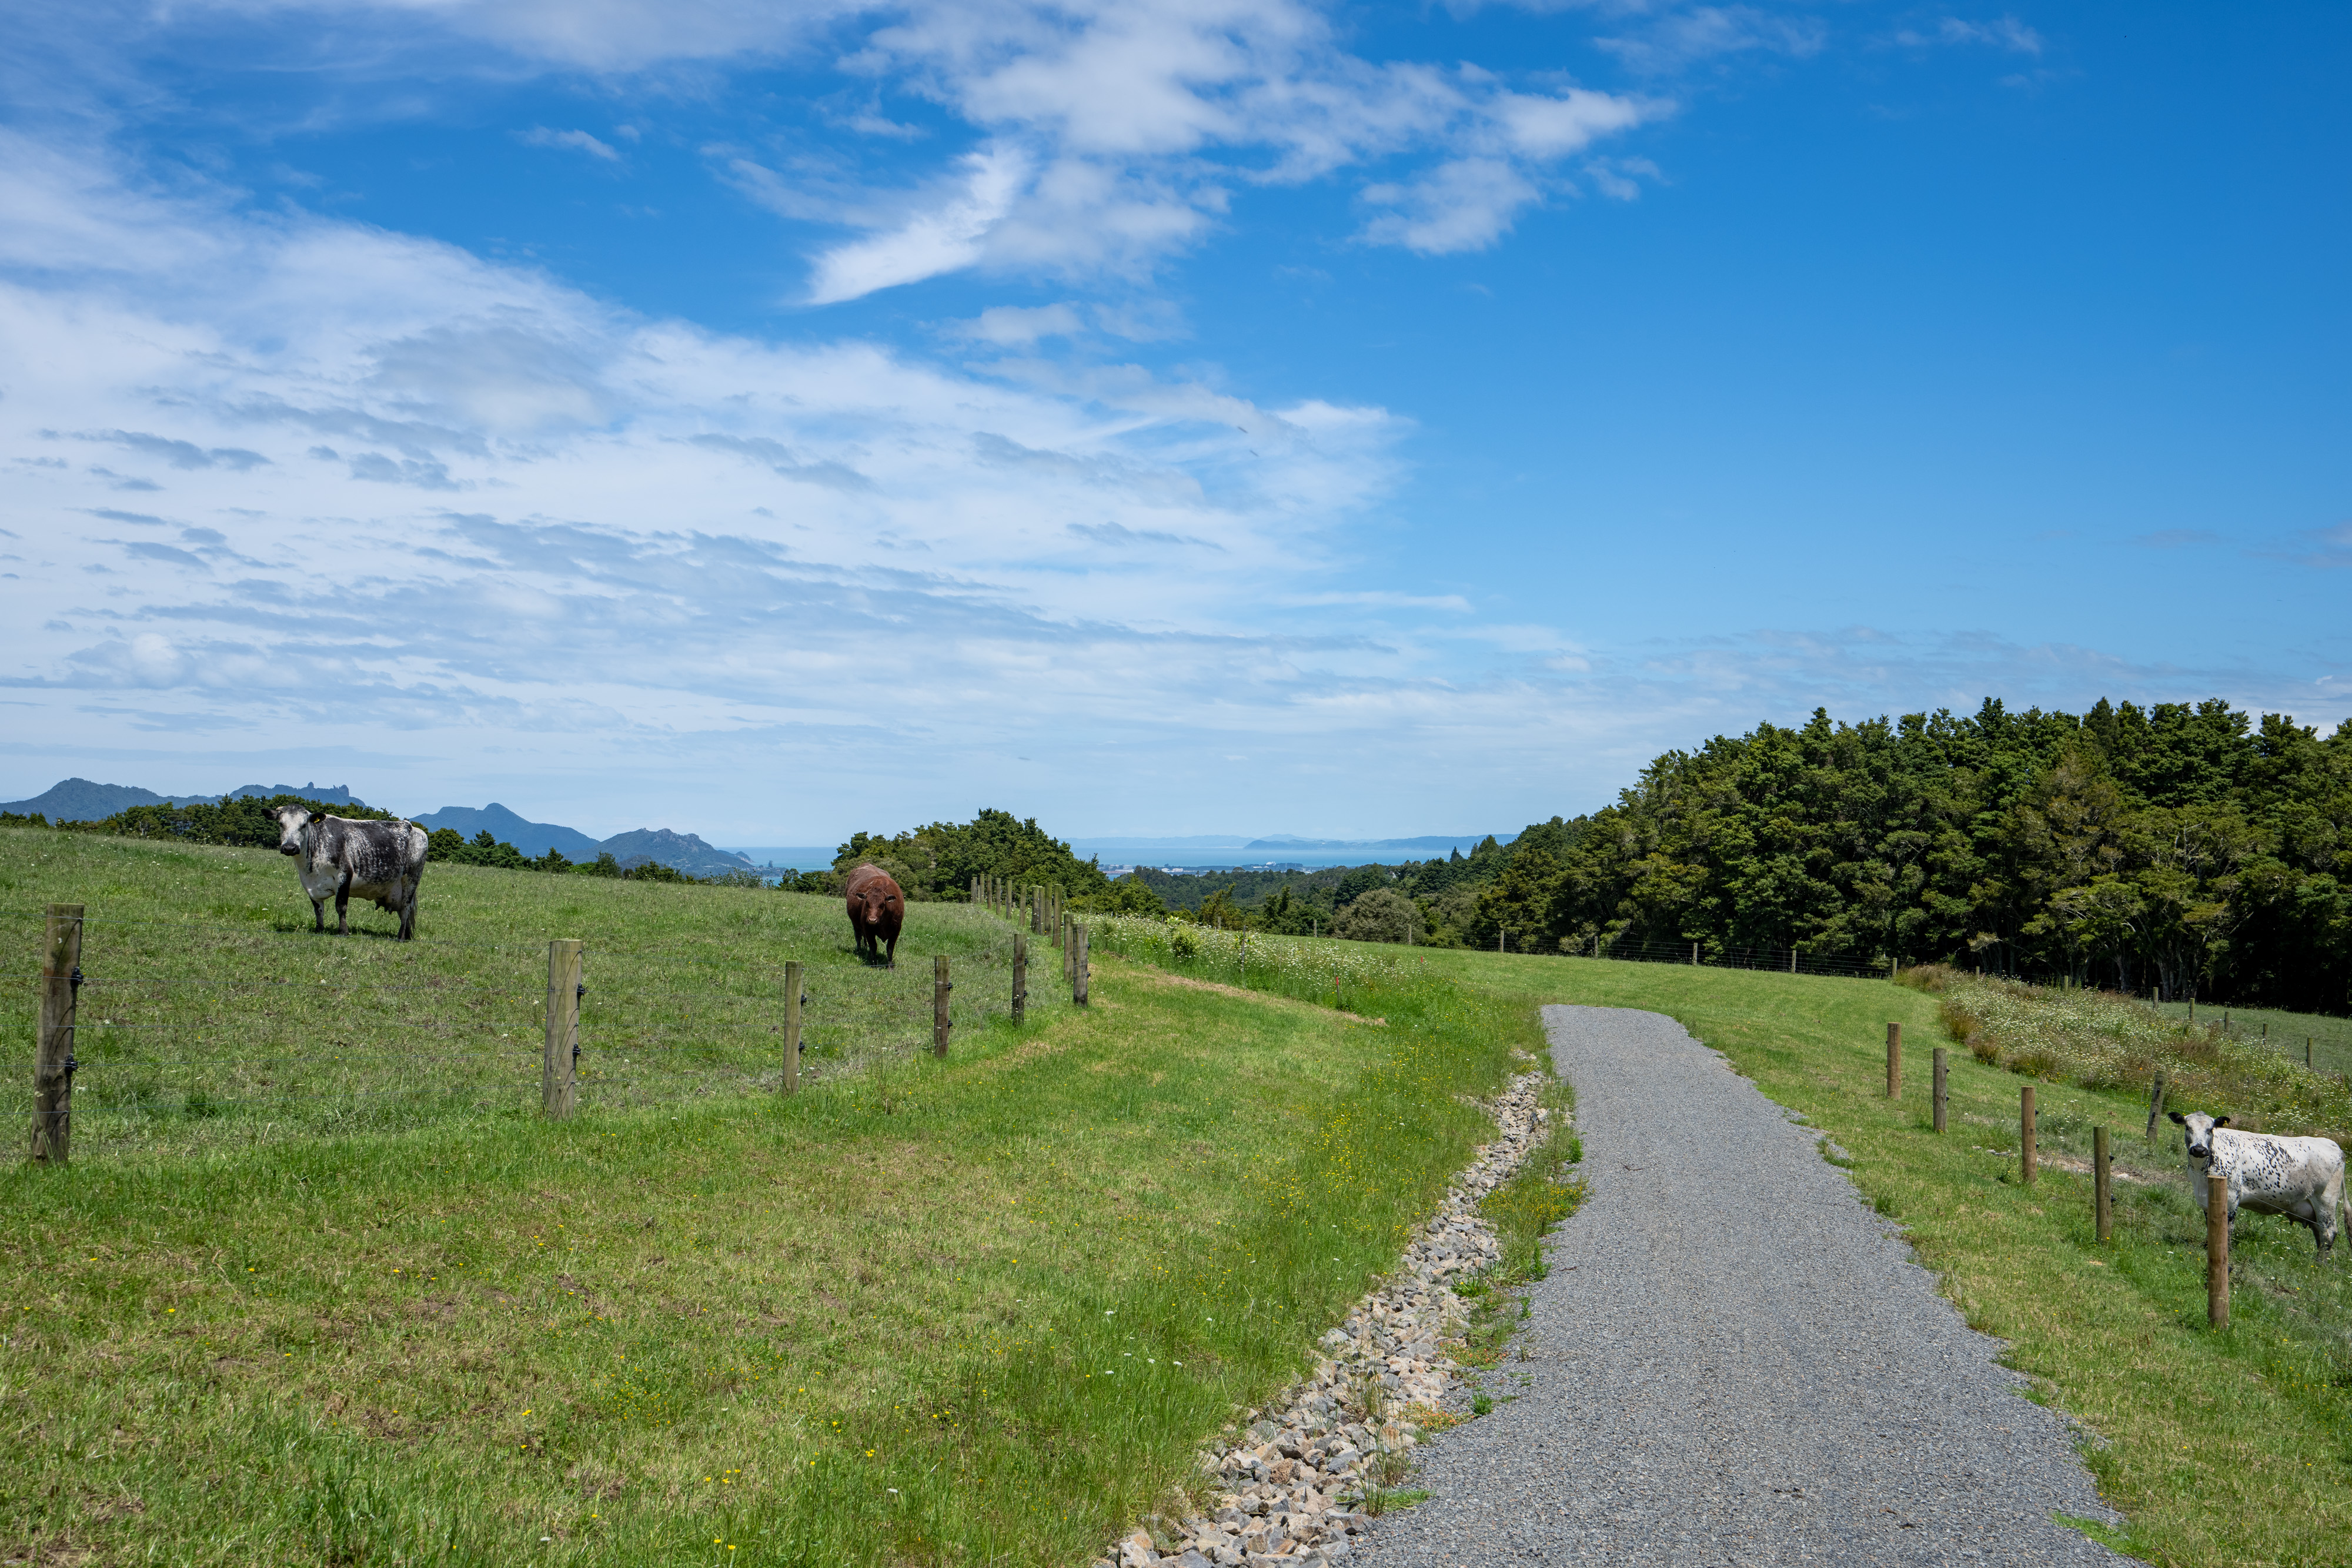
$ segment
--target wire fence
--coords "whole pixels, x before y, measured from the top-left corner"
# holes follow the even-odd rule
[[[112,921],[95,912],[83,918],[69,1074],[72,1157],[191,1153],[294,1138],[402,1131],[444,1123],[525,1117],[540,1113],[550,979],[549,946],[320,937],[267,927],[193,922]],[[578,1003],[577,1109],[581,1113],[780,1090],[786,1036],[785,961],[801,953],[747,951],[744,944],[715,936],[636,949],[586,941]],[[833,948],[810,953],[803,971],[800,1083],[825,1082],[932,1047],[935,998],[933,964],[901,946],[896,969],[867,966]],[[8,1059],[30,1067],[37,1051],[45,911],[0,909],[0,1038]],[[948,1011],[954,1031],[979,1030],[1011,1012],[1013,934],[1009,925],[956,931]],[[1030,940],[1027,1008],[1032,1016],[1069,1005],[1051,941]],[[35,1112],[32,1073],[17,1071],[0,1101],[15,1126],[28,1127]]]
[[[1857,978],[1891,978],[1895,970],[1888,960],[1853,956],[1812,953],[1790,947],[1738,946],[1696,942],[1653,943],[1601,937],[1582,943],[1551,943],[1549,951],[1565,956],[1584,956],[1608,959]],[[1520,951],[1545,951],[1543,946],[1528,946]]]

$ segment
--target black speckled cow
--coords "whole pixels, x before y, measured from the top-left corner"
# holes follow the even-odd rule
[[[2233,1224],[2240,1208],[2284,1216],[2311,1228],[2320,1258],[2329,1257],[2345,1209],[2346,1166],[2342,1148],[2329,1138],[2279,1136],[2229,1129],[2229,1118],[2174,1112],[2169,1119],[2184,1127],[2192,1190],[2201,1210],[2207,1204],[2207,1176],[2220,1173],[2227,1181],[2229,1220]]]
[[[314,929],[323,929],[323,901],[331,894],[338,912],[338,935],[348,935],[347,904],[354,894],[400,915],[399,939],[414,938],[418,890],[428,839],[424,830],[406,821],[350,820],[329,815],[315,817],[305,809],[288,807],[276,813],[281,825],[280,852],[297,858],[302,886],[314,905]]]

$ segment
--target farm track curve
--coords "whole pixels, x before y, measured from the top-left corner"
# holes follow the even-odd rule
[[[2019,1377],[1995,1364],[1999,1343],[1972,1331],[1807,1131],[1670,1019],[1627,1009],[1551,1006],[1543,1013],[1556,1066],[1575,1087],[1590,1197],[1550,1241],[1551,1270],[1531,1291],[1529,1319],[1509,1358],[1483,1379],[1497,1399],[1492,1414],[1429,1441],[1414,1485],[1433,1494],[1417,1508],[1380,1520],[1357,1562],[1416,1567],[1533,1562],[1651,1564],[2117,1564],[2130,1562],[2053,1520],[2053,1513],[2120,1522],[2100,1500],[2063,1417],[2021,1396]]]

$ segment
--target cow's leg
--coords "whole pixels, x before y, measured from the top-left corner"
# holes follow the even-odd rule
[[[324,932],[323,916],[324,900],[320,898],[313,898],[314,920],[314,932]]]
[[[335,903],[338,913],[338,936],[349,935],[348,919],[348,906],[351,881],[347,873],[339,883],[336,893]]]
[[[885,967],[895,969],[895,952],[896,936],[892,935],[887,940],[887,952],[885,961]]]
[[[413,940],[416,912],[416,890],[412,887],[408,892],[401,906],[398,940]]]

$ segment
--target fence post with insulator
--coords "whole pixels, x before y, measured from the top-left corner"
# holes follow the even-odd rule
[[[801,1060],[803,1003],[803,969],[802,961],[788,961],[785,966],[786,995],[782,1090],[787,1097],[796,1093],[799,1083]]]
[[[542,1115],[551,1120],[568,1119],[575,1110],[580,1004],[585,991],[583,977],[583,943],[578,939],[558,939],[550,941],[546,1028],[542,1064]]]
[[[946,955],[935,956],[933,998],[934,1007],[932,1055],[944,1058],[948,1053],[950,1030],[950,999],[952,986],[950,977],[950,960]]]
[[[54,904],[47,906],[45,925],[36,1069],[31,1156],[36,1163],[67,1164],[70,1141],[72,1077],[77,1066],[74,1046],[84,905]]]

